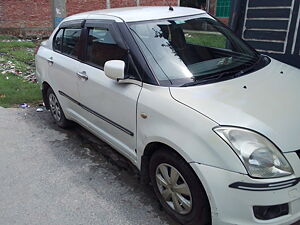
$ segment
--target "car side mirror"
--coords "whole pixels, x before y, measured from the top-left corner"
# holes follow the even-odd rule
[[[125,72],[125,62],[121,60],[110,60],[106,62],[104,66],[104,71],[106,76],[114,80],[121,80],[125,78],[124,74]]]

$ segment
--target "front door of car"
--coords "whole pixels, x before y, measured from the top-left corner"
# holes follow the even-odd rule
[[[86,56],[85,63],[78,72],[85,75],[79,82],[80,102],[82,105],[82,116],[87,119],[87,123],[90,129],[128,157],[134,162],[136,158],[136,110],[138,97],[141,90],[141,83],[133,84],[118,82],[107,77],[104,72],[104,65],[107,60],[125,60],[128,68],[127,55],[127,51],[117,43],[121,41],[115,39],[115,31],[112,24],[93,24],[91,26],[87,20],[85,29],[86,35]]]

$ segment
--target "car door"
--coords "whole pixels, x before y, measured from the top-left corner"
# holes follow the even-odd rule
[[[51,55],[48,59],[49,69],[49,80],[50,84],[57,96],[66,115],[72,117],[76,116],[76,111],[78,111],[78,105],[72,99],[79,99],[78,82],[78,76],[77,71],[79,71],[82,64],[79,60],[81,50],[80,46],[81,40],[81,21],[72,21],[61,25],[59,29],[53,39],[53,50]]]
[[[107,60],[124,60],[126,64],[126,68],[130,71],[134,71],[132,64],[129,64],[127,52],[124,43],[120,38],[122,36],[118,33],[113,21],[109,21],[95,22],[87,20],[85,25],[86,39],[86,52],[85,63],[78,72],[86,75],[86,78],[79,81],[80,102],[82,105],[82,114],[84,118],[88,120],[89,127],[102,138],[124,154],[134,162],[136,159],[136,110],[138,97],[142,87],[141,82],[130,83],[118,82],[107,77],[104,72],[104,65]],[[134,72],[130,72],[132,77],[136,76]]]

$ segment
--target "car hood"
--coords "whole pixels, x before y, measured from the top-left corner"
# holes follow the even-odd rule
[[[284,152],[294,151],[300,149],[300,70],[282,63],[276,60],[272,59],[270,64],[256,72],[233,79],[221,82],[211,84],[189,87],[170,87],[170,93],[174,99],[208,117],[221,125],[229,125],[242,127],[254,130],[266,136],[272,141]]]

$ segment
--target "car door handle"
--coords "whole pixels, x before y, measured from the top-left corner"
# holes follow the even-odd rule
[[[54,61],[53,62],[53,57],[51,57],[47,59],[48,63],[51,65],[53,65]]]
[[[83,72],[78,72],[76,73],[78,77],[84,80],[88,80],[88,77],[85,71],[81,71]]]

